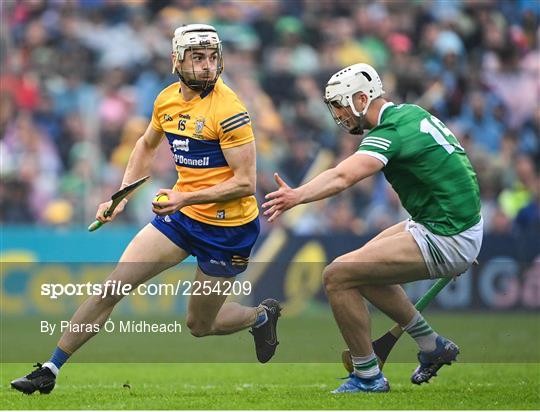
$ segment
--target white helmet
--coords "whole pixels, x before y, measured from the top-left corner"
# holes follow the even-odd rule
[[[350,132],[349,128],[343,124],[344,121],[337,116],[334,110],[335,106],[344,107],[350,107],[353,114],[357,117],[362,117],[366,114],[371,102],[385,93],[379,76],[376,70],[370,65],[363,63],[359,63],[347,67],[334,74],[327,83],[325,91],[325,101],[336,123]],[[368,100],[365,108],[360,114],[353,103],[353,95],[360,91],[367,96]]]
[[[172,47],[174,58],[172,73],[176,72],[182,81],[191,88],[198,90],[203,90],[215,83],[223,70],[223,66],[222,45],[216,30],[213,26],[205,24],[190,24],[179,27],[175,30],[172,42]],[[179,72],[176,68],[177,61],[183,61],[186,51],[194,49],[216,49],[218,53],[218,65],[216,75],[213,79],[207,80],[197,79],[195,71],[193,70],[194,79],[190,79],[183,71]]]

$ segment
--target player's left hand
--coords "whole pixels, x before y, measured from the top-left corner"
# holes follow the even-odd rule
[[[161,189],[157,192],[156,197],[163,194],[168,196],[168,201],[152,202],[152,211],[156,214],[160,216],[168,215],[172,214],[186,206],[187,206],[187,201],[185,193],[180,192],[167,189]]]
[[[267,222],[271,222],[284,212],[289,209],[299,204],[301,201],[300,195],[297,189],[293,189],[285,183],[277,173],[274,173],[274,178],[279,187],[279,189],[266,195],[264,199],[269,200],[261,206],[267,210],[264,213],[265,216],[270,216]]]

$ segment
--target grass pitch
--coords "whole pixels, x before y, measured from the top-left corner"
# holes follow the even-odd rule
[[[390,355],[384,371],[392,386],[389,394],[330,394],[342,381],[336,379],[347,374],[337,362],[344,344],[328,309],[320,313],[300,318],[283,318],[280,322],[279,336],[281,343],[273,360],[267,365],[256,364],[252,338],[246,331],[233,335],[195,339],[186,331],[178,335],[160,334],[100,334],[83,347],[62,370],[55,390],[49,395],[24,395],[11,389],[8,382],[29,372],[33,361],[45,361],[59,336],[41,335],[38,320],[0,316],[1,324],[0,408],[13,409],[425,409],[538,409],[540,402],[540,324],[537,313],[429,313],[428,320],[441,333],[453,339],[461,347],[460,362],[443,368],[430,384],[416,386],[409,382],[417,350],[413,340],[406,336],[402,337]],[[378,337],[393,324],[379,314],[373,314],[373,336]],[[143,360],[149,363],[132,363]]]
[[[24,395],[9,388],[9,380],[28,372],[28,364],[1,364],[1,390],[2,408],[9,409],[536,409],[540,403],[540,364],[457,364],[443,368],[430,385],[414,386],[408,381],[415,364],[386,364],[385,372],[392,386],[389,394],[349,394],[333,395],[328,393],[341,383],[335,378],[345,374],[340,364],[71,364],[64,368],[54,391],[49,395]]]
[[[148,363],[249,363],[256,362],[252,336],[246,331],[226,336],[212,336],[198,339],[191,336],[183,320],[172,315],[168,318],[158,318],[152,320],[166,322],[179,319],[184,327],[181,333],[107,333],[103,331],[74,355],[70,362],[79,363],[136,363],[142,360]],[[485,313],[433,312],[425,316],[435,330],[453,340],[460,346],[461,352],[458,358],[462,363],[512,363],[521,364],[540,363],[540,316],[535,313]],[[346,346],[329,309],[325,306],[325,310],[299,317],[281,317],[278,334],[281,343],[271,363],[334,363],[340,361],[341,352]],[[46,360],[60,337],[58,330],[53,336],[40,332],[40,322],[44,317],[9,317],[0,315],[1,325],[1,363],[27,363]],[[415,362],[417,349],[413,339],[404,335],[389,356],[389,363],[406,363]],[[374,339],[385,333],[394,324],[382,314],[375,312],[372,317],[372,335]],[[118,315],[112,318],[117,320],[122,318]]]

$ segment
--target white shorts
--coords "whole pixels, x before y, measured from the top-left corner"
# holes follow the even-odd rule
[[[405,229],[411,233],[419,247],[430,274],[430,278],[454,277],[463,273],[470,267],[477,257],[480,251],[483,235],[483,221],[481,218],[478,223],[470,228],[454,236],[447,236],[437,235],[429,231],[426,227],[419,223],[409,220]]]

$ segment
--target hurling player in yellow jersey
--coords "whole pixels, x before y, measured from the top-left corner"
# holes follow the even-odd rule
[[[127,247],[115,269],[107,279],[130,285],[134,288],[192,255],[196,256],[198,265],[195,279],[216,292],[192,295],[188,304],[187,325],[193,335],[198,337],[231,333],[250,327],[254,337],[257,357],[260,362],[267,362],[273,355],[277,345],[276,326],[280,311],[279,303],[273,299],[266,299],[257,307],[246,307],[234,302],[225,302],[226,296],[216,291],[225,289],[225,285],[246,269],[250,253],[259,233],[258,210],[255,198],[256,162],[254,136],[247,110],[236,95],[220,78],[223,67],[221,42],[214,27],[202,24],[193,24],[176,28],[172,42],[173,71],[181,80],[164,89],[155,100],[151,123],[132,151],[123,180],[123,187],[148,174],[157,148],[164,138],[168,141],[178,173],[178,180],[172,190],[163,189],[158,193],[167,195],[168,201],[152,204],[157,217],[139,232]],[[11,382],[12,387],[24,393],[48,393],[53,389],[59,369],[76,350],[97,333],[95,328],[88,332],[65,332],[49,360],[30,374]],[[109,290],[105,297],[93,295],[81,305],[71,319],[71,324],[90,324],[103,326],[122,297]],[[124,209],[127,199],[115,211],[111,217],[103,216],[111,202],[101,203],[95,217],[102,222],[111,221]]]

